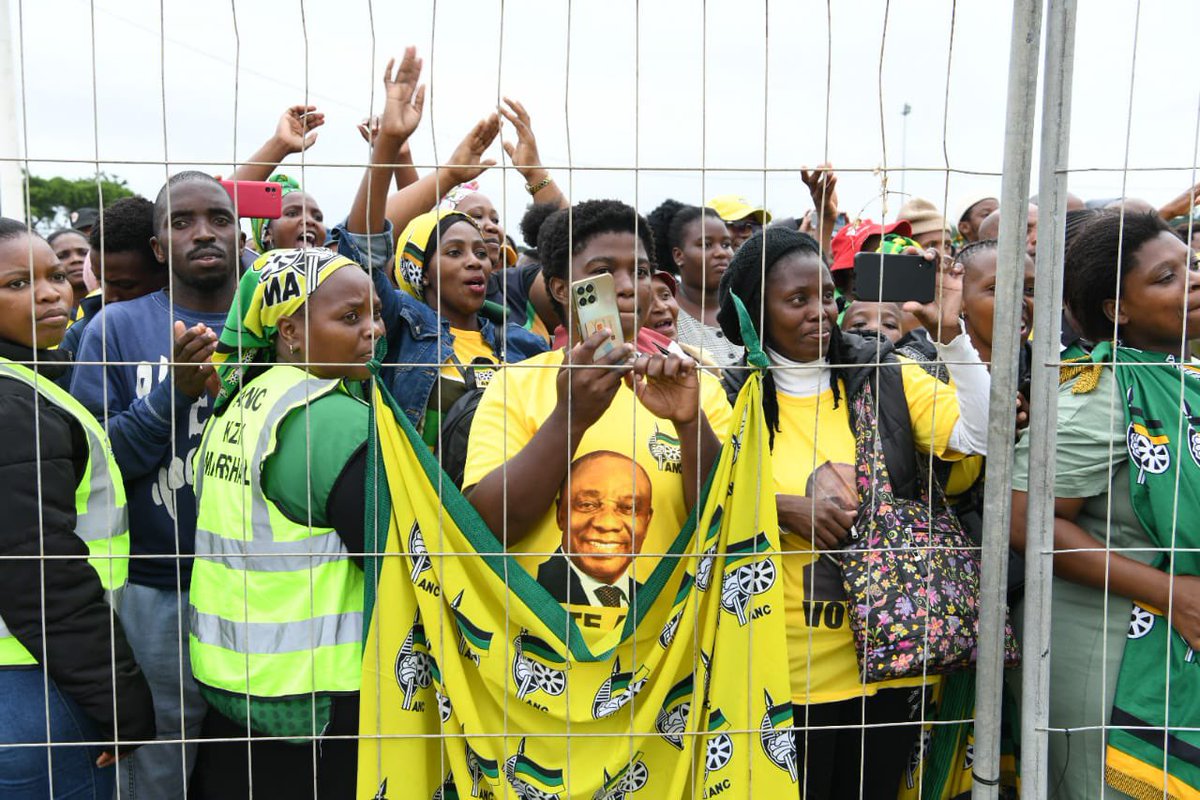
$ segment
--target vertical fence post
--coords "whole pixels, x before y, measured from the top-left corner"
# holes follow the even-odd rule
[[[1031,450],[1044,457],[1030,458],[1026,531],[1022,695],[1020,743],[1022,790],[1024,798],[1045,799],[1047,792],[1048,725],[1051,630],[1051,587],[1053,567],[1054,472],[1056,445],[1058,370],[1054,365],[1060,360],[1061,319],[1066,205],[1076,0],[1051,0],[1048,12],[1040,142],[1038,237],[1035,304],[1036,336],[1032,345],[1031,421],[1025,435],[1030,437]]]
[[[0,212],[5,216],[22,221],[26,219],[24,187],[21,174],[21,163],[17,160],[24,152],[21,147],[18,86],[20,78],[15,71],[15,41],[17,37],[17,27],[11,23],[9,0],[0,0],[0,108],[11,109],[0,117],[0,195]]]
[[[1019,317],[1023,293],[1027,208],[1029,190],[1042,16],[1042,0],[1014,0],[1010,49],[1001,198],[991,383],[986,489],[984,502],[979,634],[974,735],[973,800],[998,798],[1001,706],[1003,686],[1003,656],[1008,552],[1019,339]]]

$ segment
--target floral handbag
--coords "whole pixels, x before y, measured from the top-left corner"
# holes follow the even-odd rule
[[[863,682],[875,682],[919,675],[950,673],[970,667],[976,662],[980,555],[945,500],[940,484],[932,479],[934,502],[930,505],[928,484],[921,480],[917,499],[896,498],[881,446],[869,384],[852,399],[856,444],[856,482],[861,504],[856,522],[840,561],[850,620]],[[1010,624],[1005,620],[1005,665],[1018,665],[1019,654]]]

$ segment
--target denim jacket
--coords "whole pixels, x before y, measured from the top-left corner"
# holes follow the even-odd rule
[[[429,399],[436,385],[440,366],[453,352],[454,338],[445,319],[439,319],[434,309],[393,286],[389,277],[395,250],[390,224],[385,233],[364,235],[348,233],[343,225],[336,226],[330,238],[337,251],[368,269],[381,302],[383,319],[387,332],[387,350],[381,375],[388,389],[418,430],[423,423]],[[479,315],[481,333],[501,364],[515,363],[545,351],[547,347],[545,340],[517,324],[506,321],[503,307],[489,301]]]
[[[384,319],[387,330],[388,347],[382,374],[386,386],[414,425],[419,430],[425,416],[429,399],[436,385],[440,368],[453,352],[454,338],[447,320],[439,317],[433,308],[375,277],[376,288],[382,298],[389,289],[391,297],[384,300]],[[497,359],[501,364],[515,363],[545,351],[547,346],[543,338],[513,323],[505,322],[503,309],[489,301],[479,315],[480,329],[483,339],[490,344]],[[409,366],[388,366],[392,364],[400,364]]]

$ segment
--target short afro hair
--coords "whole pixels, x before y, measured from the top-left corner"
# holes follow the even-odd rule
[[[159,191],[153,206],[153,228],[156,233],[161,229],[167,215],[168,208],[169,190],[181,184],[195,182],[207,182],[222,188],[220,182],[210,175],[206,173],[194,170],[188,170],[171,175]],[[230,203],[231,213],[233,208],[231,198]]]
[[[1099,215],[1077,234],[1066,251],[1064,267],[1064,296],[1066,304],[1084,336],[1095,342],[1111,340],[1115,329],[1115,322],[1104,311],[1104,301],[1115,299],[1125,276],[1139,267],[1136,256],[1141,247],[1163,233],[1174,235],[1167,223],[1155,213],[1127,214],[1105,213]]]
[[[160,266],[149,243],[154,234],[154,204],[144,197],[134,196],[118,200],[103,211],[99,223],[93,227],[89,238],[92,250],[96,253],[139,253],[147,265]]]
[[[532,203],[526,210],[519,223],[519,228],[522,238],[528,247],[537,249],[538,237],[541,227],[550,216],[561,208],[557,203]]]
[[[648,222],[632,207],[618,200],[589,200],[555,212],[543,224],[539,232],[538,249],[543,275],[548,287],[552,277],[569,282],[572,257],[582,251],[589,241],[596,236],[607,233],[627,233],[636,234],[653,266],[655,262],[654,237]],[[560,319],[567,320],[565,309],[551,296],[551,301]]]

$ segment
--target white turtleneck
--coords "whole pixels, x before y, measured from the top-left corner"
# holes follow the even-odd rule
[[[949,435],[948,448],[965,455],[986,455],[990,376],[964,331],[949,344],[934,343],[940,360],[944,362],[955,387],[959,408],[959,417]],[[800,362],[789,359],[768,347],[766,352],[774,368],[772,372],[777,391],[786,396],[806,397],[820,394],[831,388],[832,371],[823,358],[808,362]]]

